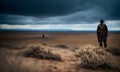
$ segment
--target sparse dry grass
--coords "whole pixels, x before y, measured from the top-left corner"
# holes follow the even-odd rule
[[[7,54],[8,55],[2,54],[0,56],[1,60],[0,58],[0,72],[38,72],[43,70],[37,67],[39,65],[35,65],[35,61],[33,60],[18,56],[9,55]]]
[[[18,49],[17,46],[13,49],[5,48],[1,48],[0,51],[0,72],[43,72],[41,71],[47,72],[45,71],[49,72],[51,69],[51,72],[54,72],[58,70],[62,71],[66,71],[66,72],[75,70],[75,72],[77,72],[77,71],[76,67],[77,69],[78,67],[78,72],[80,71],[79,69],[83,69],[87,71],[85,72],[89,72],[89,70],[93,71],[94,72],[105,72],[109,71],[112,72],[116,71],[120,71],[120,64],[116,64],[120,61],[116,61],[115,57],[109,52],[105,50],[108,50],[106,49],[97,47],[97,46],[90,45],[71,47],[73,46],[63,45],[58,45],[52,46],[40,44],[32,44],[25,46],[20,46],[25,48]],[[71,49],[75,50],[73,51],[69,50]],[[63,48],[67,48],[67,49],[61,49]],[[4,47],[3,45],[2,47]],[[66,47],[70,47],[68,48]],[[75,53],[75,57],[74,55]],[[59,48],[60,47],[62,48]]]
[[[23,55],[26,57],[31,57],[41,59],[49,59],[53,60],[60,61],[62,60],[60,55],[56,53],[54,53],[48,48],[38,44],[36,45],[32,45],[28,46],[28,50],[25,51]]]
[[[80,66],[84,68],[91,69],[119,69],[119,66],[115,66],[110,60],[114,60],[114,57],[109,53],[104,50],[104,49],[90,45],[85,45],[87,46],[84,46],[78,49],[77,52],[76,56],[81,58],[81,61]]]
[[[46,59],[51,60],[49,59],[53,60],[60,61],[61,59],[60,55],[52,52],[49,48],[46,47],[48,46],[44,47],[44,46],[40,44],[39,46],[39,44],[35,45],[37,44],[34,44],[26,46],[25,45],[24,49],[20,50],[21,49],[11,49],[7,48],[8,46],[0,49],[0,72],[40,72],[44,71],[42,68],[41,61],[39,64],[40,59]],[[37,63],[36,60],[38,60]],[[35,57],[36,59],[34,59]],[[32,57],[34,58],[31,58]]]

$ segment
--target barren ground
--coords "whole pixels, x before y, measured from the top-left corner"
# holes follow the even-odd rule
[[[96,33],[87,32],[83,33],[79,32],[43,32],[17,32],[1,32],[0,35],[0,72],[44,72],[119,72],[120,70],[120,47],[120,33],[109,33],[108,40],[108,47],[106,48],[99,47],[98,45]],[[56,60],[50,58],[52,55],[49,57],[50,59],[43,58],[44,56],[41,59],[39,52],[38,54],[40,48],[43,48],[49,50],[53,55],[59,55],[61,59],[60,61],[56,61]],[[29,56],[29,57],[24,56],[24,52],[25,54],[27,52],[31,52],[31,54],[34,54],[35,53],[34,57],[30,55]],[[32,48],[37,48],[35,47],[39,48],[38,51],[38,52],[29,50]],[[41,38],[42,33],[43,34],[45,34],[45,38]],[[49,56],[49,52],[47,50],[48,54]],[[45,57],[47,56],[45,52]],[[96,64],[99,63],[101,64]]]

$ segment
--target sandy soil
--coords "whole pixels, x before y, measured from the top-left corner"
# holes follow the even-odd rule
[[[65,44],[70,45],[83,45],[87,44],[98,45],[97,37],[95,31],[94,33],[88,32],[83,33],[79,32],[57,32],[59,33],[53,32],[43,32],[45,33],[41,32],[17,32],[19,33],[14,32],[10,33],[12,32],[3,32],[1,33],[0,34],[0,42],[13,42],[17,43],[30,44],[37,44],[41,43],[52,44],[63,44],[67,45]],[[120,44],[120,33],[109,33],[108,40],[107,39],[108,45],[108,47],[118,47],[120,46],[119,42]],[[43,35],[44,33],[46,37],[45,38],[41,38],[42,33]]]
[[[108,40],[108,47],[106,48],[102,48],[98,46],[97,37],[95,32],[84,32],[86,33],[80,32],[17,32],[19,33],[13,32],[1,32],[0,35],[0,72],[115,72],[120,71],[120,46],[120,33],[109,33]],[[33,49],[34,48],[38,48],[40,49],[42,48],[50,50],[48,53],[51,52],[53,56],[57,54],[61,56],[59,57],[63,60],[61,61],[57,61],[49,59],[36,58],[30,57],[32,56],[26,57],[25,58],[24,53],[31,51],[31,45]],[[42,34],[45,34],[45,38],[41,38]],[[89,64],[92,62],[94,62],[93,64]],[[33,53],[34,53],[34,51],[30,52]],[[84,62],[86,63],[88,64],[84,64]],[[100,62],[100,67],[99,65]],[[95,67],[94,65],[95,63]]]

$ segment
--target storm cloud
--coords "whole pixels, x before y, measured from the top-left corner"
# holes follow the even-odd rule
[[[105,19],[105,21],[113,21],[114,23],[114,20],[119,22],[120,18],[120,0],[0,0],[0,24],[18,25],[30,25],[35,24],[39,25],[43,24],[90,24],[94,23],[99,22],[99,19]]]
[[[89,8],[89,4],[86,3],[89,3],[90,0],[87,0],[87,2],[84,0],[2,0],[0,3],[1,13],[15,14],[20,15],[36,16],[44,17],[49,16],[55,16],[67,14],[82,10],[87,9],[85,8]]]

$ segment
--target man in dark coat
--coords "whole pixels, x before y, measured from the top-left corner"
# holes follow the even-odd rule
[[[100,23],[97,28],[97,34],[99,45],[101,48],[102,46],[102,41],[104,43],[104,47],[107,47],[107,39],[108,33],[108,29],[106,25],[105,23],[104,25],[104,20],[102,19],[101,18]]]

